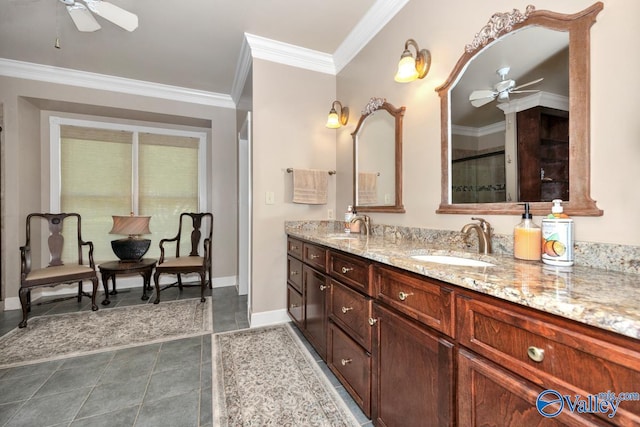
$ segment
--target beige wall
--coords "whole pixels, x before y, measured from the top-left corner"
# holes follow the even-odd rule
[[[329,199],[327,205],[305,205],[292,203],[292,175],[286,172],[286,168],[335,169],[335,131],[324,126],[328,112],[335,97],[335,76],[314,72],[256,59],[253,63],[253,192],[252,305],[254,313],[282,310],[286,305],[286,237],[284,233],[285,220],[308,219],[327,219],[327,209],[335,206],[335,178],[345,173],[339,169],[337,175],[329,178]],[[275,204],[265,205],[265,193],[269,191],[275,192]]]
[[[373,222],[399,225],[458,230],[471,219],[463,215],[440,215],[435,213],[440,201],[440,119],[439,98],[434,89],[443,83],[463,52],[463,48],[488,21],[493,13],[511,11],[514,7],[523,11],[530,2],[516,2],[503,0],[471,1],[454,0],[445,2],[410,1],[404,8],[337,77],[337,98],[355,112],[360,111],[371,97],[383,97],[396,106],[407,106],[404,121],[404,197],[405,214],[372,214]],[[640,55],[631,46],[640,36],[636,21],[640,13],[640,2],[632,0],[604,0],[604,7],[591,31],[592,40],[591,59],[591,194],[604,213],[603,217],[575,218],[576,240],[640,245],[640,193],[635,188],[640,181],[640,122],[637,118],[640,105],[640,80],[636,75],[640,65]],[[425,79],[407,84],[396,83],[393,79],[397,62],[407,38],[414,38],[422,48],[429,49],[433,58],[430,72]],[[546,9],[564,13],[575,13],[593,4],[593,0],[542,0],[533,3],[537,9]],[[350,133],[355,128],[356,118],[348,126],[338,131],[337,162],[339,169],[351,163],[352,151]],[[351,178],[343,175],[338,177],[337,211],[351,202]],[[509,234],[520,219],[516,216],[486,216],[497,232]]]
[[[3,209],[5,251],[3,255],[3,270],[4,298],[16,298],[18,293],[20,271],[19,246],[24,244],[24,222],[28,212],[49,211],[49,197],[48,178],[49,164],[47,118],[52,113],[43,109],[40,105],[59,105],[68,108],[79,105],[99,107],[86,108],[95,112],[103,108],[112,117],[126,123],[122,118],[151,113],[159,117],[179,116],[212,123],[208,132],[212,141],[208,147],[208,185],[210,205],[205,209],[213,211],[215,217],[213,262],[214,278],[234,278],[237,273],[237,235],[236,170],[237,158],[236,147],[235,110],[167,100],[52,84],[12,78],[0,77],[0,104],[4,104],[4,119],[3,142],[5,150],[2,166],[5,184],[5,197]]]

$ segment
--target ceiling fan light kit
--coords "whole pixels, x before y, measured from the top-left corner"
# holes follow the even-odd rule
[[[130,32],[135,30],[138,26],[138,16],[108,2],[100,0],[83,0],[84,3],[74,0],[58,0],[65,5],[71,18],[79,31],[84,32],[92,32],[102,28],[93,15],[97,15],[113,23]]]

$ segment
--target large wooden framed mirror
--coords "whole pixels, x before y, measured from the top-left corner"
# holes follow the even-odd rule
[[[382,98],[372,98],[365,107],[353,133],[354,161],[354,193],[353,197],[355,209],[359,212],[380,212],[401,213],[405,212],[402,200],[402,132],[405,107],[397,108]]]
[[[436,89],[441,99],[441,144],[442,158],[441,203],[436,213],[471,214],[516,214],[522,212],[521,202],[530,202],[532,214],[550,213],[551,199],[560,198],[567,213],[576,216],[599,216],[603,214],[590,195],[590,29],[604,5],[599,2],[576,14],[561,14],[528,6],[524,12],[496,13],[467,46],[445,83]]]

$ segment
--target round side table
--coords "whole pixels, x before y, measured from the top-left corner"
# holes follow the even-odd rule
[[[105,300],[102,301],[101,305],[110,305],[109,295],[113,295],[117,294],[116,285],[116,276],[121,275],[138,273],[144,278],[142,300],[148,300],[147,290],[152,291],[150,283],[151,275],[158,260],[144,258],[136,262],[122,261],[112,261],[99,264],[99,269],[101,273],[102,281],[105,293]],[[111,278],[113,286],[111,293],[108,290],[108,279]]]

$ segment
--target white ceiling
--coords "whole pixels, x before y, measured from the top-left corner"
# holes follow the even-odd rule
[[[57,0],[0,0],[0,58],[84,71],[222,94],[231,94],[237,70],[245,32],[264,38],[332,55],[337,51],[362,19],[377,14],[391,3],[404,5],[407,0],[361,0],[355,1],[333,0],[312,1],[290,0],[189,0],[173,2],[158,0],[110,0],[114,4],[138,15],[140,27],[130,33],[101,18],[97,17],[102,29],[92,33],[81,33],[77,31],[63,4]],[[391,18],[378,16],[377,24]],[[370,38],[378,29],[367,29]],[[53,47],[59,37],[60,49]]]

